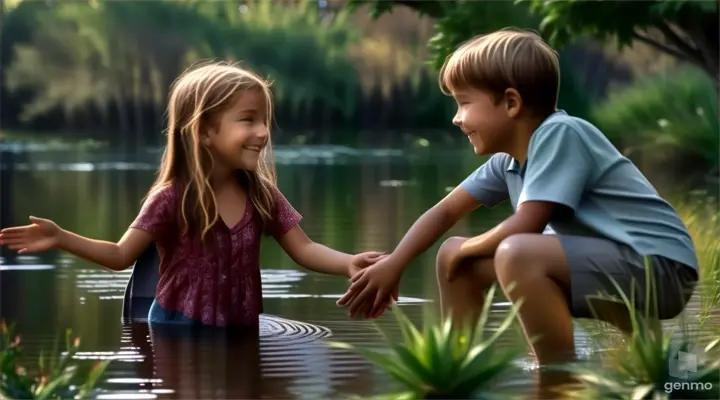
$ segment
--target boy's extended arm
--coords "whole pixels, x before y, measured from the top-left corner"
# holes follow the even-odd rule
[[[556,203],[537,201],[529,201],[518,206],[517,212],[490,230],[481,235],[469,239],[461,245],[459,258],[478,257],[493,257],[497,248],[503,240],[513,235],[523,233],[542,233],[556,207]]]
[[[411,227],[395,249],[392,254],[356,274],[351,279],[353,283],[347,293],[336,302],[340,306],[348,305],[351,317],[363,312],[366,316],[375,315],[389,294],[395,290],[404,269],[419,255],[425,251],[462,218],[473,210],[480,206],[480,202],[459,185],[441,201],[423,214]]]
[[[68,252],[78,257],[99,265],[113,271],[120,271],[125,269],[132,265],[147,247],[154,241],[151,233],[138,229],[130,228],[123,236],[118,243],[87,238],[66,230],[60,230],[58,237],[58,248]]]
[[[424,252],[461,219],[480,206],[478,201],[462,187],[458,186],[442,200],[423,214],[411,227],[391,254],[383,263],[403,270],[417,257]]]

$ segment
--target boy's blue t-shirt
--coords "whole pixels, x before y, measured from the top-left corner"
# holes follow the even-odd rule
[[[528,158],[524,168],[508,154],[500,153],[494,155],[461,183],[461,187],[485,206],[491,207],[509,198],[514,209],[524,201],[546,201],[563,204],[575,212],[572,216],[554,217],[549,225],[558,234],[604,237],[628,245],[643,256],[659,255],[697,269],[698,263],[693,243],[685,225],[671,205],[661,197],[635,165],[620,153],[597,128],[585,120],[570,116],[563,111],[557,111],[547,118],[534,132],[529,143]]]

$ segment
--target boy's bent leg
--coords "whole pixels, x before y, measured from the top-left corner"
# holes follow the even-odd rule
[[[447,282],[447,273],[450,262],[459,251],[460,247],[467,239],[463,237],[451,237],[444,242],[438,251],[436,263],[436,272],[443,314],[452,311],[453,319],[461,323],[468,323],[473,324],[478,320],[483,307],[484,293],[496,280],[493,264],[493,260],[489,258],[464,260],[462,265],[458,266],[456,277],[452,282]]]
[[[574,347],[571,318],[595,318],[612,323],[628,333],[631,329],[626,305],[608,301],[589,301],[588,296],[604,293],[618,296],[610,277],[629,298],[634,290],[635,308],[644,311],[647,288],[645,274],[644,258],[625,245],[602,238],[560,235],[523,234],[510,237],[499,246],[495,256],[495,265],[499,282],[505,287],[513,282],[517,283],[515,289],[507,295],[513,302],[522,297],[526,300],[520,310],[520,318],[527,337],[542,336],[532,347],[540,364],[566,361],[574,357]],[[658,302],[656,316],[660,319],[672,318],[681,312],[691,295],[697,281],[697,275],[693,269],[663,258],[651,256],[652,266]],[[541,373],[541,386],[545,377]]]
[[[697,280],[697,274],[694,269],[660,256],[647,256],[653,279],[651,283],[647,282],[646,259],[626,245],[602,238],[563,235],[558,237],[566,254],[571,276],[570,306],[573,317],[598,319],[613,324],[626,334],[633,333],[627,305],[623,302],[618,289],[634,304],[630,304],[647,318],[660,319],[671,319],[678,315],[684,308],[693,293]],[[603,293],[605,298],[599,299],[595,295]],[[651,304],[645,304],[650,295]],[[654,288],[649,287],[650,283],[654,284]]]
[[[572,376],[568,373],[543,370],[544,365],[572,361],[575,356],[572,319],[568,295],[570,291],[570,270],[561,244],[555,235],[531,234],[513,235],[504,240],[497,249],[494,260],[497,277],[507,297],[513,302],[524,299],[519,311],[520,322],[540,365],[537,398],[553,398],[558,394],[554,392],[559,385],[572,383]],[[510,284],[514,284],[514,289],[507,291]]]
[[[574,347],[572,317],[569,305],[570,281],[570,272],[563,248],[556,235],[532,234],[522,234],[509,237],[499,245],[494,258],[497,277],[507,296],[513,302],[523,299],[523,304],[519,311],[519,315],[527,340],[535,339],[533,350],[541,365],[571,360],[574,356]],[[508,292],[507,287],[513,284],[514,288]]]

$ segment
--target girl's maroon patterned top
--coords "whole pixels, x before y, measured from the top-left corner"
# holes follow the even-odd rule
[[[153,235],[160,256],[159,279],[155,299],[167,310],[181,312],[186,316],[205,325],[224,327],[256,325],[263,310],[259,259],[261,236],[264,232],[278,239],[299,223],[302,218],[279,190],[275,189],[276,197],[273,219],[263,232],[261,217],[248,198],[243,218],[231,229],[219,218],[207,235],[212,235],[211,247],[203,246],[198,237],[191,237],[181,233],[182,220],[179,207],[183,193],[175,186],[168,186],[151,194],[145,202],[131,227],[148,231]]]

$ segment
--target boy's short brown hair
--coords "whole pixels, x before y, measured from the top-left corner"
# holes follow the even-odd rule
[[[446,59],[440,71],[439,82],[441,90],[447,95],[465,88],[471,88],[491,92],[499,101],[507,88],[513,88],[519,92],[525,106],[537,112],[546,113],[552,112],[556,109],[560,78],[558,54],[534,32],[511,28],[507,28],[486,35],[478,36],[464,43]]]

